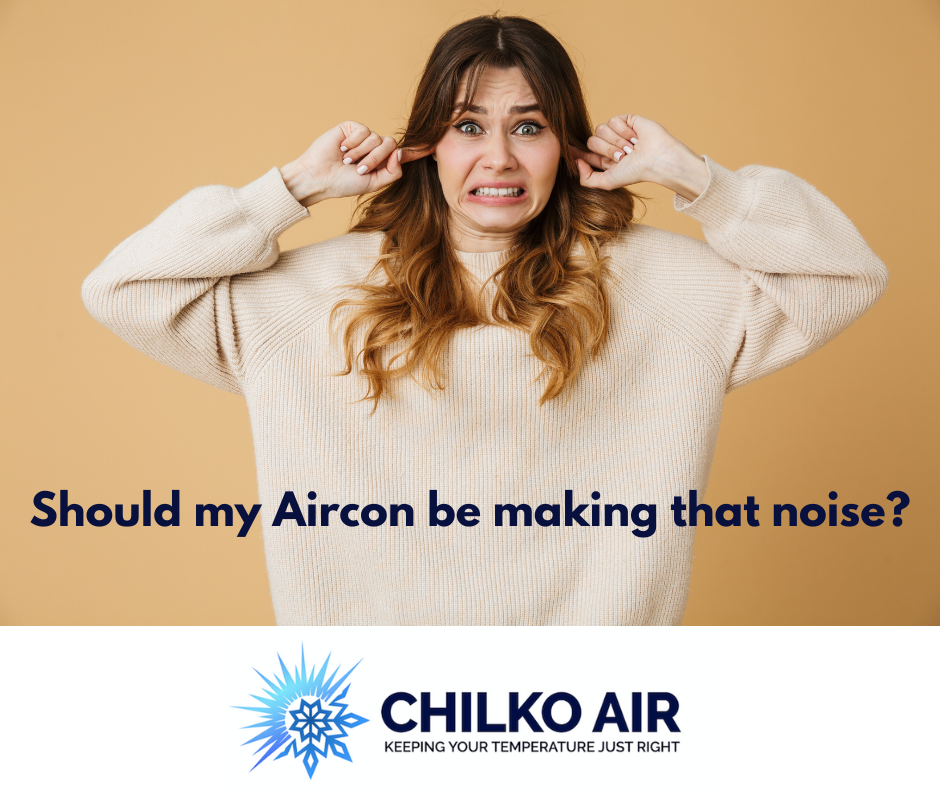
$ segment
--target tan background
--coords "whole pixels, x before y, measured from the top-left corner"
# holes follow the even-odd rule
[[[323,130],[351,118],[390,134],[399,127],[427,53],[447,26],[498,7],[481,2],[192,2],[65,1],[0,3],[0,138],[2,157],[4,444],[0,546],[0,622],[13,624],[273,624],[259,528],[241,540],[230,530],[192,527],[194,503],[257,501],[249,421],[243,400],[170,371],[123,344],[85,313],[79,294],[82,279],[115,246],[196,185],[217,183],[239,186],[298,156]],[[790,170],[816,186],[848,215],[892,272],[888,294],[856,326],[810,358],[729,396],[707,499],[712,505],[756,496],[760,504],[822,502],[836,489],[841,501],[878,502],[898,487],[911,496],[902,527],[699,529],[686,624],[940,624],[937,428],[937,217],[940,212],[940,4],[926,0],[752,3],[747,0],[624,2],[558,0],[502,3],[503,13],[531,16],[565,41],[583,74],[594,124],[626,111],[654,118],[694,149],[735,170],[751,162]],[[183,493],[183,525],[179,529],[36,527],[29,523],[36,491],[64,489],[79,503],[134,503],[146,487],[161,501],[176,487]],[[330,202],[285,234],[281,246],[291,248],[344,232],[349,202]],[[701,238],[699,224],[674,212],[666,190],[644,185],[639,191],[654,198],[644,222]]]

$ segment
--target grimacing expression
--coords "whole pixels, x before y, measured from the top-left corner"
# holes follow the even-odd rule
[[[561,145],[538,106],[534,94],[519,68],[499,69],[488,68],[482,74],[471,106],[462,114],[456,116],[432,153],[437,163],[439,179],[450,210],[450,222],[456,238],[497,236],[509,238],[517,233],[543,210],[551,195],[561,157]],[[460,94],[465,96],[466,80],[465,76]]]

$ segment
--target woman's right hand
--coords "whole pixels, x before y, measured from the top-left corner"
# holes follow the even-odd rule
[[[402,164],[428,154],[430,150],[422,152],[405,149],[399,150],[394,137],[382,137],[364,125],[354,121],[346,121],[331,129],[316,140],[302,156],[281,168],[280,172],[289,191],[305,207],[330,198],[361,195],[377,190],[400,178],[402,174]]]

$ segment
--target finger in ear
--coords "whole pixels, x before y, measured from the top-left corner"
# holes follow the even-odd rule
[[[418,160],[429,155],[433,155],[434,148],[423,148],[419,149],[415,148],[406,147],[400,149],[402,155],[400,159],[401,163],[406,163]]]
[[[398,179],[402,173],[402,167],[400,162],[401,156],[401,150],[399,149],[390,154],[387,160],[385,168],[393,179]]]
[[[592,168],[583,158],[577,158],[575,161],[582,184],[583,184],[586,179],[590,177],[593,172]]]

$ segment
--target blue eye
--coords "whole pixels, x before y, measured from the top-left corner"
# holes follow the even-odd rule
[[[472,121],[465,121],[457,124],[456,128],[469,136],[475,136],[482,132],[482,128],[476,123]],[[476,131],[467,131],[467,127],[473,127]]]

